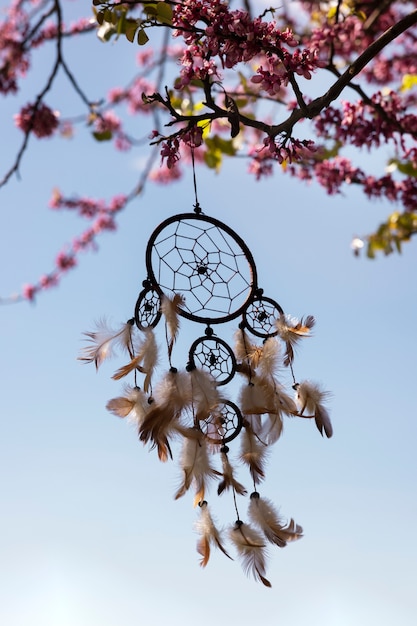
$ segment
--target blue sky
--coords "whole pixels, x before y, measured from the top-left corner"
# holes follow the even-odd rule
[[[99,253],[82,255],[79,268],[35,303],[2,306],[0,342],[2,425],[0,468],[2,479],[2,513],[0,517],[0,622],[12,626],[133,626],[139,623],[207,626],[215,621],[250,626],[254,621],[291,626],[372,626],[414,626],[417,604],[414,587],[417,551],[414,529],[417,525],[415,444],[417,433],[414,397],[417,339],[415,273],[417,249],[414,243],[404,247],[404,254],[371,261],[354,258],[348,246],[353,235],[369,232],[389,212],[389,205],[368,203],[353,187],[335,199],[282,174],[258,184],[247,174],[244,162],[228,162],[220,175],[198,169],[199,199],[205,213],[226,222],[243,237],[255,258],[260,286],[289,313],[299,316],[313,313],[318,321],[313,337],[301,344],[295,363],[296,377],[317,380],[332,392],[330,406],[335,434],[331,440],[322,439],[310,421],[287,420],[283,437],[274,447],[262,493],[304,527],[306,537],[282,550],[271,550],[268,570],[272,591],[246,578],[239,565],[215,553],[204,571],[198,566],[192,495],[173,501],[181,474],[175,462],[163,465],[138,441],[134,429],[104,410],[107,400],[119,394],[120,386],[110,379],[120,360],[105,364],[99,373],[77,361],[83,334],[104,314],[116,325],[131,317],[145,271],[145,246],[155,226],[174,213],[193,210],[192,177],[170,187],[151,186],[121,217],[118,232],[102,236]],[[85,131],[72,140],[33,142],[21,168],[21,181],[14,178],[0,194],[3,219],[0,231],[1,295],[7,295],[51,268],[56,252],[84,226],[72,215],[53,212],[46,207],[52,188],[109,198],[116,192],[131,190],[139,173],[136,154],[114,155],[112,147],[95,143]],[[70,59],[82,63],[81,80],[90,92],[127,78],[133,63],[133,49],[124,44],[104,47],[93,38],[67,50]],[[10,125],[15,102],[1,101],[2,173],[11,161],[20,135]],[[235,522],[232,502],[212,494],[210,500],[219,525]],[[62,80],[47,103],[69,111],[75,100]],[[197,336],[192,324],[184,320],[181,331],[185,342]],[[38,85],[30,78],[20,97],[25,104]],[[40,51],[39,60],[46,73],[48,55]],[[147,133],[145,118],[138,133]],[[224,332],[233,334],[233,323]]]

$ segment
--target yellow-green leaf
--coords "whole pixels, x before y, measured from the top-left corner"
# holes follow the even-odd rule
[[[138,29],[139,25],[137,21],[128,20],[125,25],[125,35],[129,42],[133,43],[137,29]]]
[[[143,28],[141,28],[138,33],[137,40],[139,45],[144,45],[149,41],[149,37],[148,36]]]
[[[158,20],[162,23],[170,25],[172,24],[172,19],[173,13],[171,5],[170,5],[165,2],[158,2],[156,6],[157,12],[156,16]]]
[[[402,82],[400,88],[401,91],[405,91],[409,90],[414,86],[417,84],[417,75],[415,74],[405,74],[402,79]]]

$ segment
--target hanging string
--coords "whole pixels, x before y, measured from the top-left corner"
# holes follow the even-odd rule
[[[195,146],[191,146],[191,153],[192,165],[193,179],[195,198],[195,202],[194,209],[196,214],[200,214],[202,211],[201,207],[198,200],[197,189],[196,175],[195,168],[194,147]]]

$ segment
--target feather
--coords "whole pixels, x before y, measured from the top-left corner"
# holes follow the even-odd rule
[[[145,373],[145,370],[140,364],[144,356],[140,354],[132,358],[130,362],[123,366],[118,369],[112,377],[113,380],[119,380],[135,370],[137,370],[142,373]]]
[[[276,374],[280,364],[280,359],[281,345],[275,337],[269,337],[263,344],[261,357],[259,361],[259,374],[264,377],[274,377]]]
[[[330,394],[326,391],[323,391],[319,386],[308,381],[304,381],[296,385],[296,399],[299,406],[299,417],[314,418],[319,431],[323,436],[323,431],[329,439],[333,435],[333,430],[329,414],[323,403]],[[308,415],[303,415],[305,410]]]
[[[248,514],[252,522],[261,529],[268,541],[275,544],[280,547],[285,547],[287,543],[298,539],[302,537],[303,529],[291,519],[289,523],[285,524],[280,518],[274,506],[268,499],[260,498],[259,492],[253,492],[250,497],[250,501],[249,505]]]
[[[126,417],[131,421],[139,425],[142,421],[150,406],[146,395],[141,391],[139,387],[132,387],[127,385],[124,391],[124,395],[110,400],[107,404],[106,407],[111,413],[122,418]]]
[[[221,401],[219,393],[214,379],[209,372],[195,368],[190,371],[193,410],[195,419],[197,423],[201,420],[206,420]]]
[[[235,343],[234,350],[237,361],[246,361],[251,368],[256,369],[262,354],[262,347],[254,343],[252,343],[247,333],[243,329],[239,329],[235,334]]]
[[[287,366],[291,365],[294,359],[294,352],[293,347],[301,338],[311,336],[310,332],[315,323],[315,318],[310,315],[299,321],[282,314],[281,313],[276,322],[276,327],[279,335],[286,345],[286,353],[284,359],[284,365]]]
[[[84,333],[88,340],[92,344],[83,348],[79,360],[88,363],[94,362],[97,370],[103,362],[113,356],[115,346],[118,345],[125,349],[132,357],[132,337],[134,320],[130,320],[124,324],[119,330],[115,330],[109,327],[106,320],[102,319],[97,322],[97,329],[92,332],[88,332]]]
[[[115,380],[119,380],[127,375],[131,372],[136,370],[146,374],[144,385],[144,391],[149,392],[150,383],[153,372],[158,359],[157,348],[154,334],[152,329],[150,328],[144,331],[145,337],[143,341],[136,347],[134,356],[132,356],[131,361],[118,369],[112,377]]]
[[[283,421],[280,413],[273,414],[268,414],[266,420],[263,424],[260,434],[261,439],[265,442],[266,445],[271,445],[277,441],[280,437],[283,431]]]
[[[152,442],[152,447],[157,447],[160,460],[165,462],[172,454],[169,442],[169,438],[177,432],[177,427],[181,413],[189,401],[189,395],[183,387],[186,376],[172,368],[161,382],[156,392],[156,399],[154,404],[145,417],[139,429],[139,437],[141,441],[145,443]]]
[[[264,468],[265,459],[267,450],[266,445],[258,439],[247,421],[245,420],[243,434],[241,437],[241,449],[239,459],[248,466],[250,473],[255,484],[259,484],[265,477]]]
[[[200,515],[196,523],[196,529],[200,535],[197,545],[197,550],[201,556],[200,564],[203,568],[207,565],[210,555],[211,544],[217,546],[230,560],[231,558],[222,544],[220,537],[220,534],[215,525],[209,511],[206,500],[199,503]]]
[[[144,378],[143,386],[145,393],[149,393],[153,374],[158,362],[158,350],[155,338],[155,335],[151,327],[144,330],[145,335],[145,339],[142,345],[143,359],[143,367],[146,373],[145,380]]]
[[[218,495],[231,488],[236,492],[242,495],[246,495],[247,492],[244,486],[235,479],[233,473],[233,468],[230,463],[227,453],[229,449],[227,446],[223,446],[221,450],[222,470],[223,480],[219,483],[218,488]]]
[[[185,299],[183,295],[177,293],[173,295],[172,299],[165,295],[162,296],[161,301],[161,311],[165,317],[166,325],[168,348],[168,358],[171,359],[173,347],[178,335],[179,327],[179,318],[178,316],[179,308],[185,304]]]
[[[256,580],[261,581],[266,587],[271,587],[271,584],[265,576],[266,564],[265,543],[258,531],[254,529],[249,525],[238,520],[230,530],[229,537],[236,548],[244,570],[246,574],[252,574]]]
[[[273,412],[275,405],[273,388],[264,381],[266,384],[261,384],[259,377],[254,377],[250,383],[241,388],[239,396],[239,405],[243,415],[260,415],[266,413]]]
[[[212,467],[211,467],[206,443],[204,435],[196,429],[193,429],[200,435],[197,437],[185,437],[183,447],[181,459],[181,465],[183,472],[183,481],[175,495],[175,499],[182,497],[188,490],[193,482],[196,490],[194,505],[195,506],[204,499],[207,481],[220,473]]]

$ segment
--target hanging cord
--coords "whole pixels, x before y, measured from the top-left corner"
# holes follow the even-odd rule
[[[201,214],[202,210],[198,200],[197,187],[196,175],[195,168],[194,147],[195,146],[191,146],[192,172],[193,170],[193,182],[194,186],[195,200],[194,210],[196,214]]]

